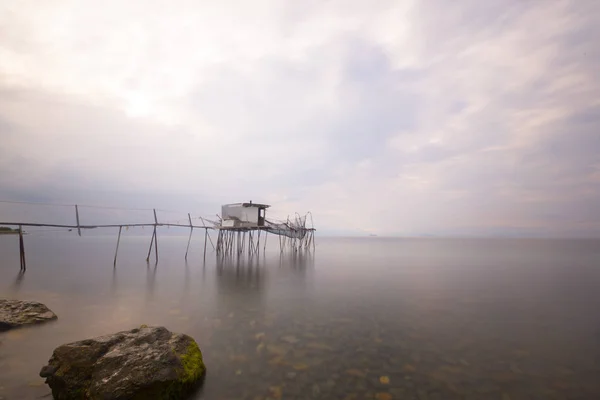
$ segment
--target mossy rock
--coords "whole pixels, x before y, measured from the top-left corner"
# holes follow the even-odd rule
[[[198,385],[205,372],[205,367],[200,349],[194,339],[187,335],[169,332],[165,327],[151,327],[143,326],[140,328],[63,345],[55,350],[47,366],[43,367],[40,373],[52,390],[53,397],[57,400],[77,400],[81,399],[98,400],[172,400],[185,399]]]

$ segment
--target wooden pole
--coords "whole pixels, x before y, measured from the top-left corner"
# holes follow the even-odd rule
[[[205,228],[205,232],[204,247],[204,261],[206,258],[206,254],[207,242],[208,230],[209,229]]]
[[[76,218],[78,234],[81,238],[80,218],[79,217],[78,206],[76,205],[75,204]]]
[[[190,233],[186,250],[185,257],[186,262],[187,260],[187,258],[190,244],[192,236],[193,231],[193,227],[191,217],[189,213],[188,212],[188,216],[190,225]]]
[[[258,236],[256,248],[256,253],[259,254],[260,242],[261,231],[259,228],[258,232]]]
[[[268,235],[268,230],[266,230],[265,233],[265,238],[263,250],[263,254],[266,250],[267,241]]]
[[[232,232],[230,231],[226,231],[227,237],[227,253],[229,256],[232,250]]]
[[[208,234],[208,238],[212,246],[213,250],[215,250],[215,246],[213,242],[210,234]],[[204,228],[207,230],[208,232],[208,228]]]
[[[308,211],[307,215],[310,215],[311,223],[311,237],[310,239],[312,243],[313,248],[313,252],[315,249],[315,245],[314,228],[314,224],[312,212]]]
[[[146,260],[148,263],[151,252],[154,241],[154,240],[156,233],[156,229],[154,229],[152,236],[150,245],[148,253]]]
[[[234,232],[232,231],[228,231],[228,238],[229,236],[228,243],[228,251],[229,255],[232,255],[234,249],[233,248]]]
[[[20,271],[23,271],[22,272],[26,271],[26,262],[25,258],[24,241],[23,236],[22,227],[23,226],[19,225],[19,237],[20,257]]]
[[[217,235],[217,255],[219,253],[219,249],[218,244],[219,246],[219,242],[218,238],[219,240],[219,235]]]
[[[122,229],[122,225],[121,227],[119,227],[118,239],[116,247],[116,249],[115,253],[113,266],[116,267],[117,257],[119,246]]]
[[[221,237],[221,253],[223,254],[226,250],[226,231],[222,231],[222,230],[220,231]]]
[[[253,231],[249,231],[249,240],[248,251],[248,255],[251,256],[252,254],[254,240],[253,242]]]
[[[155,255],[156,261],[158,264],[158,252],[157,241],[157,237],[156,228],[158,224],[156,212],[156,209],[153,209],[155,222],[154,229],[154,234],[155,238],[154,242],[155,248]]]
[[[210,235],[209,233],[208,238],[210,240],[213,250],[215,250],[215,246]],[[206,223],[202,217],[200,217],[201,221],[202,219],[203,225],[207,230],[209,228],[206,228]]]
[[[234,251],[235,239],[235,233],[236,232],[232,231],[228,234],[230,234],[230,248],[229,246],[230,251],[230,255],[233,255]]]
[[[223,230],[219,230],[219,234],[221,237],[220,239],[221,243],[220,245],[221,251],[222,254],[225,250],[225,232]]]

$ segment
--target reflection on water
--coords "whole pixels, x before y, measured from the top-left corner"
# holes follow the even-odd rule
[[[25,271],[20,270],[15,279],[13,284],[12,288],[14,292],[18,292],[19,289],[25,276]]]
[[[56,323],[0,334],[0,399],[30,399],[49,395],[38,373],[58,344],[135,327],[142,324],[159,325],[192,335],[200,344],[209,370],[200,399],[277,399],[281,398],[368,399],[600,399],[597,377],[600,369],[600,318],[596,308],[600,304],[599,241],[578,241],[331,239],[320,239],[316,253],[279,253],[278,246],[250,259],[220,258],[209,255],[204,263],[201,252],[191,249],[187,263],[183,259],[188,238],[161,238],[161,263],[145,263],[146,238],[124,237],[116,269],[112,265],[114,238],[28,238],[28,272],[18,275],[18,254],[0,240],[0,296],[45,302],[60,317]]]
[[[158,263],[155,263],[151,266],[147,261],[146,276],[146,293],[147,299],[153,299],[154,295],[156,280],[156,275],[157,271]]]

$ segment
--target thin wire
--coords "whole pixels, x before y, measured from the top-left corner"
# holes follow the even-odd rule
[[[74,231],[72,229],[70,230],[52,230],[34,231],[26,231],[23,233],[30,235],[40,235],[48,233],[64,232],[66,233]]]
[[[71,232],[76,231],[76,229],[70,228],[60,228],[58,229],[29,229],[24,233],[31,235],[37,235],[46,233],[61,232]]]

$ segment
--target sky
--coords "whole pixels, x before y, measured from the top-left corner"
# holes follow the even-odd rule
[[[319,232],[336,234],[600,237],[600,2],[595,0],[561,1],[480,0],[274,1],[49,0],[0,0],[0,200],[167,209],[204,215],[219,213],[220,204],[252,200],[273,205],[267,215],[279,218],[311,210]],[[0,221],[16,216],[15,204],[0,205]]]

